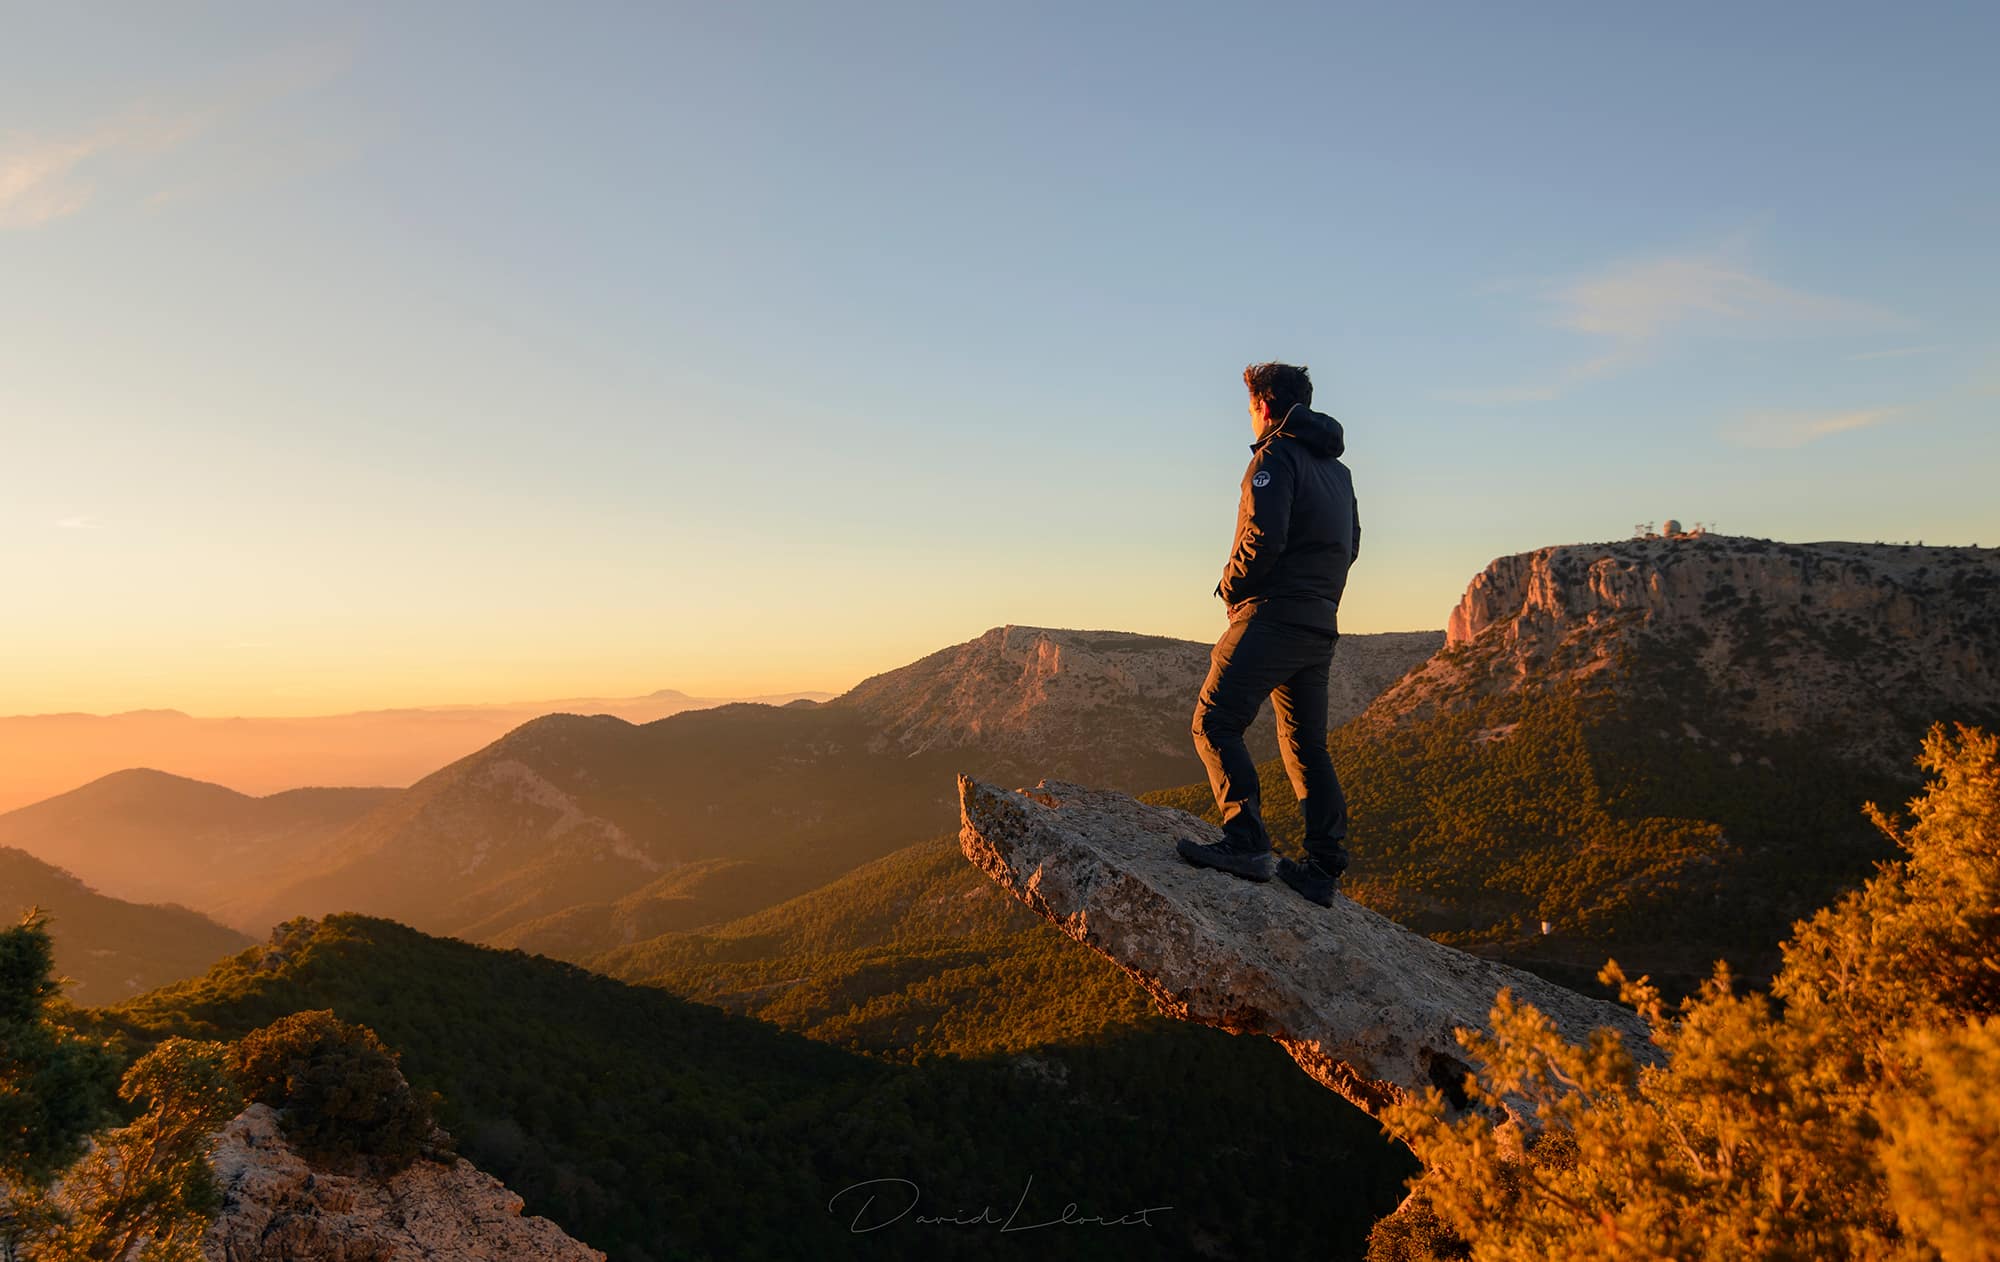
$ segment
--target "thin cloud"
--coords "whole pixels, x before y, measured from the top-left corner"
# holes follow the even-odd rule
[[[94,530],[103,529],[108,525],[103,520],[93,515],[84,514],[67,517],[59,520],[55,524],[58,528],[76,530]]]
[[[1794,331],[1803,327],[1882,320],[1887,314],[1857,301],[1791,288],[1712,258],[1678,257],[1618,265],[1572,283],[1553,295],[1560,311],[1556,324],[1574,331],[1606,337],[1623,347],[1644,346],[1689,326],[1734,335]]]
[[[284,51],[254,64],[196,101],[169,108],[136,104],[98,123],[53,133],[33,134],[18,132],[0,135],[0,230],[38,228],[81,211],[93,201],[100,184],[129,179],[152,159],[181,149],[216,130],[221,123],[280,97],[315,87],[336,75],[351,56],[346,45],[328,45]],[[149,203],[162,196],[157,190],[136,196]]]
[[[36,137],[17,134],[0,143],[0,228],[34,228],[77,212],[90,202],[94,191],[89,168],[172,149],[199,132],[205,121],[197,115],[162,117],[138,111],[122,119],[71,136]]]
[[[1724,432],[1724,437],[1738,446],[1766,449],[1798,448],[1834,435],[1872,427],[1899,417],[1908,411],[1904,406],[1835,412],[1767,411],[1749,413],[1740,418],[1736,426]]]
[[[1438,398],[1465,403],[1518,403],[1555,399],[1581,383],[1611,377],[1654,354],[1662,343],[1694,335],[1745,338],[1792,335],[1850,325],[1893,323],[1895,316],[1865,303],[1786,286],[1715,255],[1682,255],[1623,262],[1542,289],[1543,322],[1597,341],[1598,352],[1567,366],[1544,381],[1520,385],[1438,391]]]

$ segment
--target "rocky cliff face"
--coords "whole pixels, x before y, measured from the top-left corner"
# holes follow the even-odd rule
[[[906,753],[975,747],[1010,753],[1035,753],[1046,761],[1051,751],[1100,745],[1114,732],[1116,743],[1172,756],[1186,754],[1193,699],[1208,670],[1209,644],[1129,633],[1005,626],[860,684],[836,703],[859,708],[882,726],[881,743]],[[1343,636],[1336,648],[1328,711],[1329,727],[1359,715],[1382,690],[1437,650],[1443,639],[1436,631]],[[1268,743],[1269,713],[1260,722],[1258,735]]]
[[[1548,1015],[1565,1037],[1579,1040],[1598,1025],[1616,1029],[1642,1059],[1654,1055],[1638,1017],[1627,1009],[1579,995],[1522,971],[1440,945],[1339,896],[1330,909],[1309,904],[1281,883],[1257,884],[1186,864],[1172,849],[1178,836],[1214,841],[1220,830],[1184,812],[1143,805],[1123,795],[1053,781],[1015,793],[961,776],[961,850],[971,862],[1073,938],[1113,961],[1139,982],[1168,1014],[1235,1032],[1267,1035],[1280,1043],[1309,1075],[1371,1113],[1436,1085],[1453,1099],[1467,1071],[1455,1029],[1486,1029],[1496,993],[1504,986]]]
[[[401,1172],[385,1178],[356,1177],[312,1169],[284,1140],[275,1111],[264,1105],[251,1105],[218,1135],[211,1159],[223,1197],[223,1208],[203,1241],[203,1255],[212,1262],[602,1262],[606,1255],[574,1240],[548,1219],[522,1216],[523,1200],[461,1157],[449,1163],[420,1159]]]
[[[1985,717],[2000,704],[2000,550],[1840,543],[1790,544],[1750,538],[1702,535],[1552,547],[1496,560],[1477,576],[1448,620],[1446,651],[1387,690],[1376,706],[1387,717],[1421,711],[1456,697],[1563,684],[1632,689],[1703,705],[1715,719],[1770,733],[1826,733],[1841,752],[1904,764],[1922,728],[1939,719]]]

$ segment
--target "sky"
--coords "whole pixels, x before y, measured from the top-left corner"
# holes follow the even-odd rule
[[[2000,545],[2000,76],[2000,9],[1990,5],[524,4],[0,4],[0,713],[171,707],[202,714],[288,714],[553,696],[837,690],[1003,623],[1133,630],[1209,641],[1250,434],[1240,372],[1265,358],[1308,365],[1318,408],[1343,420],[1366,535],[1340,613],[1345,632],[1438,628],[1472,576],[1497,555],[1617,537],[1670,517],[1755,537]]]

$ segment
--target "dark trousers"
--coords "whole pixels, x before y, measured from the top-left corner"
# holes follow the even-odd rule
[[[1304,850],[1315,859],[1343,858],[1348,819],[1344,796],[1326,747],[1326,721],[1331,658],[1338,634],[1253,616],[1231,624],[1212,650],[1210,670],[1199,694],[1192,725],[1195,747],[1206,766],[1226,837],[1247,848],[1270,849],[1272,843],[1261,817],[1258,775],[1243,736],[1268,695],[1274,706],[1282,758],[1301,808],[1305,825]]]

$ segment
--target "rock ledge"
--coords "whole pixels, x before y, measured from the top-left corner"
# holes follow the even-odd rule
[[[1177,837],[1215,840],[1220,830],[1182,811],[1144,805],[1122,794],[1046,780],[1033,790],[1009,791],[961,775],[961,848],[969,860],[1064,932],[1116,963],[1148,990],[1167,1014],[1231,1031],[1267,1035],[1280,1043],[1309,1075],[1372,1114],[1435,1085],[1463,1108],[1464,1053],[1453,1032],[1459,1027],[1486,1030],[1495,995],[1503,986],[1547,1015],[1566,1039],[1581,1040],[1595,1026],[1613,1027],[1643,1061],[1657,1059],[1642,1021],[1628,1009],[1573,992],[1520,970],[1440,945],[1340,896],[1330,909],[1310,904],[1278,881],[1262,885],[1186,864],[1172,850]]]

